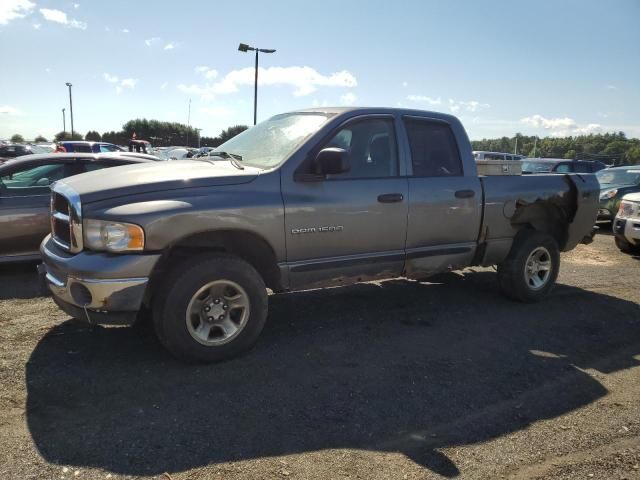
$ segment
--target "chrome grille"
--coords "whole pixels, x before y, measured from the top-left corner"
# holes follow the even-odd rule
[[[83,247],[81,210],[79,195],[64,183],[57,182],[52,189],[51,204],[51,229],[52,237],[55,243],[66,251],[73,253],[77,253],[81,251]]]

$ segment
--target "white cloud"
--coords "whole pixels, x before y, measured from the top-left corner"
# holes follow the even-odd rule
[[[80,4],[76,3],[73,4],[74,9],[78,9],[80,6]]]
[[[115,75],[111,75],[107,73],[103,73],[103,77],[107,82],[115,85],[116,91],[118,94],[122,92],[124,88],[134,89],[137,83],[138,83],[138,79],[128,78],[121,79]]]
[[[109,26],[105,26],[104,28],[105,32],[110,32],[111,30]]]
[[[442,101],[440,97],[436,98],[428,97],[430,96],[416,95],[408,95],[407,100],[414,102],[421,103],[425,103],[431,106],[434,106],[441,105]]]
[[[129,33],[129,30],[125,28],[126,29],[122,29],[121,32],[124,33]]]
[[[113,76],[107,73],[103,73],[103,76],[106,81],[112,83],[116,83],[120,80],[119,79],[117,76]]]
[[[486,103],[482,103],[474,100],[468,101],[457,101],[450,98],[449,101],[449,108],[452,113],[457,113],[463,109],[469,112],[476,112],[485,109],[490,108],[490,105]]]
[[[136,84],[138,83],[138,79],[129,78],[125,79],[124,79],[120,82],[120,86],[131,89],[135,88]]]
[[[206,66],[198,66],[195,68],[195,72],[203,74],[206,79],[211,80],[218,77],[218,71],[214,69],[210,68]]]
[[[272,67],[259,69],[259,86],[290,86],[294,88],[293,96],[304,96],[314,92],[319,87],[357,87],[357,79],[349,72],[344,70],[327,75],[323,75],[310,67],[291,66],[293,67]],[[229,72],[218,82],[201,85],[194,84],[190,85],[181,84],[177,86],[182,92],[199,94],[205,100],[211,99],[218,95],[233,93],[238,91],[239,87],[253,85],[255,72],[253,66]]]
[[[357,99],[356,95],[355,94],[351,92],[347,92],[347,93],[343,95],[340,97],[340,101],[342,105],[349,106],[354,105]]]
[[[402,87],[406,88],[407,86],[408,88],[408,83],[407,81],[403,81],[402,83]]]
[[[35,30],[39,30],[41,28],[41,24],[39,23],[36,23],[32,24],[32,26]]]
[[[45,20],[52,22],[57,23],[73,28],[81,29],[82,30],[86,30],[87,24],[84,22],[79,21],[75,19],[70,19],[65,12],[59,10],[53,9],[43,9],[45,8],[39,10]]]
[[[150,47],[160,42],[162,40],[158,37],[153,37],[149,39],[147,39],[145,40],[145,44],[149,47]]]
[[[317,99],[314,99],[312,102],[312,106],[315,107],[326,107],[328,106],[328,102],[327,100],[323,100],[322,102]]]
[[[175,48],[175,45],[173,43],[169,42],[164,46],[164,50],[171,50]]]
[[[168,82],[163,82],[165,83],[161,84],[160,89],[162,90],[166,89],[167,85],[168,87]]]
[[[0,106],[0,114],[5,115],[20,115],[21,113],[19,110],[13,107],[6,105],[2,106]]]
[[[522,118],[520,122],[535,128],[541,128],[545,130],[549,130],[552,136],[562,136],[585,135],[602,132],[603,128],[600,124],[592,123],[584,125],[580,125],[573,119],[568,117],[548,118],[536,114],[531,116]]]
[[[618,88],[614,85],[612,85],[610,84],[605,86],[605,89],[610,90],[615,90]]]
[[[12,20],[24,17],[31,13],[31,12],[36,5],[29,0],[2,0],[0,3],[0,25],[6,25]]]

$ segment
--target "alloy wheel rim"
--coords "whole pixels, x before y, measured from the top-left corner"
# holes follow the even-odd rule
[[[524,276],[528,287],[533,290],[540,290],[547,284],[551,275],[552,265],[552,261],[550,253],[545,247],[539,246],[530,253],[525,264]]]
[[[237,337],[247,324],[250,312],[249,298],[245,290],[238,284],[229,280],[216,280],[203,285],[192,297],[186,311],[186,326],[191,337],[199,343],[206,346],[217,346],[225,344]]]

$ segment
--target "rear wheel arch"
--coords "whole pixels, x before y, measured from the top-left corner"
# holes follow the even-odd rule
[[[545,233],[554,238],[558,246],[561,251],[565,248],[568,238],[570,218],[569,212],[562,206],[550,201],[538,202],[526,206],[518,207],[511,223],[519,229],[518,235],[533,231]]]

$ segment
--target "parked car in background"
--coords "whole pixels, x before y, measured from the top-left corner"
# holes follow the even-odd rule
[[[608,221],[612,221],[618,211],[622,197],[629,193],[633,193],[640,192],[640,165],[635,166],[626,166],[609,168],[605,170],[601,170],[596,174],[601,187],[600,196],[600,202],[598,214],[598,220]]]
[[[528,158],[522,161],[522,174],[529,174],[552,173],[594,173],[603,169],[607,168],[607,165],[598,161],[590,161],[544,158]]]
[[[640,193],[625,194],[622,198],[618,212],[614,220],[612,229],[615,236],[615,243],[622,252],[635,255],[640,255]]]
[[[279,114],[237,135],[217,148],[217,159],[206,158],[123,167],[57,181],[52,190],[52,234],[42,242],[43,274],[59,306],[71,316],[93,323],[135,323],[139,311],[152,312],[156,332],[161,342],[179,358],[207,362],[229,358],[251,347],[266,322],[268,306],[267,288],[277,292],[348,284],[382,278],[405,277],[418,279],[472,265],[497,266],[497,283],[507,296],[523,302],[541,301],[552,289],[559,271],[560,253],[592,240],[600,187],[593,175],[478,176],[468,137],[459,119],[446,114],[414,110],[367,108],[324,108]]]
[[[472,151],[475,160],[514,160],[518,161],[522,160],[526,158],[526,156],[514,154],[500,152],[478,151]]]
[[[114,144],[103,142],[81,141],[62,141],[62,142],[57,143],[65,148],[66,152],[72,153],[105,153],[122,151],[126,151],[126,150]]]
[[[117,154],[78,154],[59,153],[42,155],[30,155],[8,161],[0,166],[0,263],[7,262],[38,259],[38,246],[50,229],[50,185],[54,182],[66,177],[105,168],[136,163],[154,162],[149,159]]]
[[[12,158],[14,158],[35,153],[45,153],[38,151],[38,147],[29,145],[17,144],[7,144],[3,145],[0,145],[0,162],[2,162]]]

